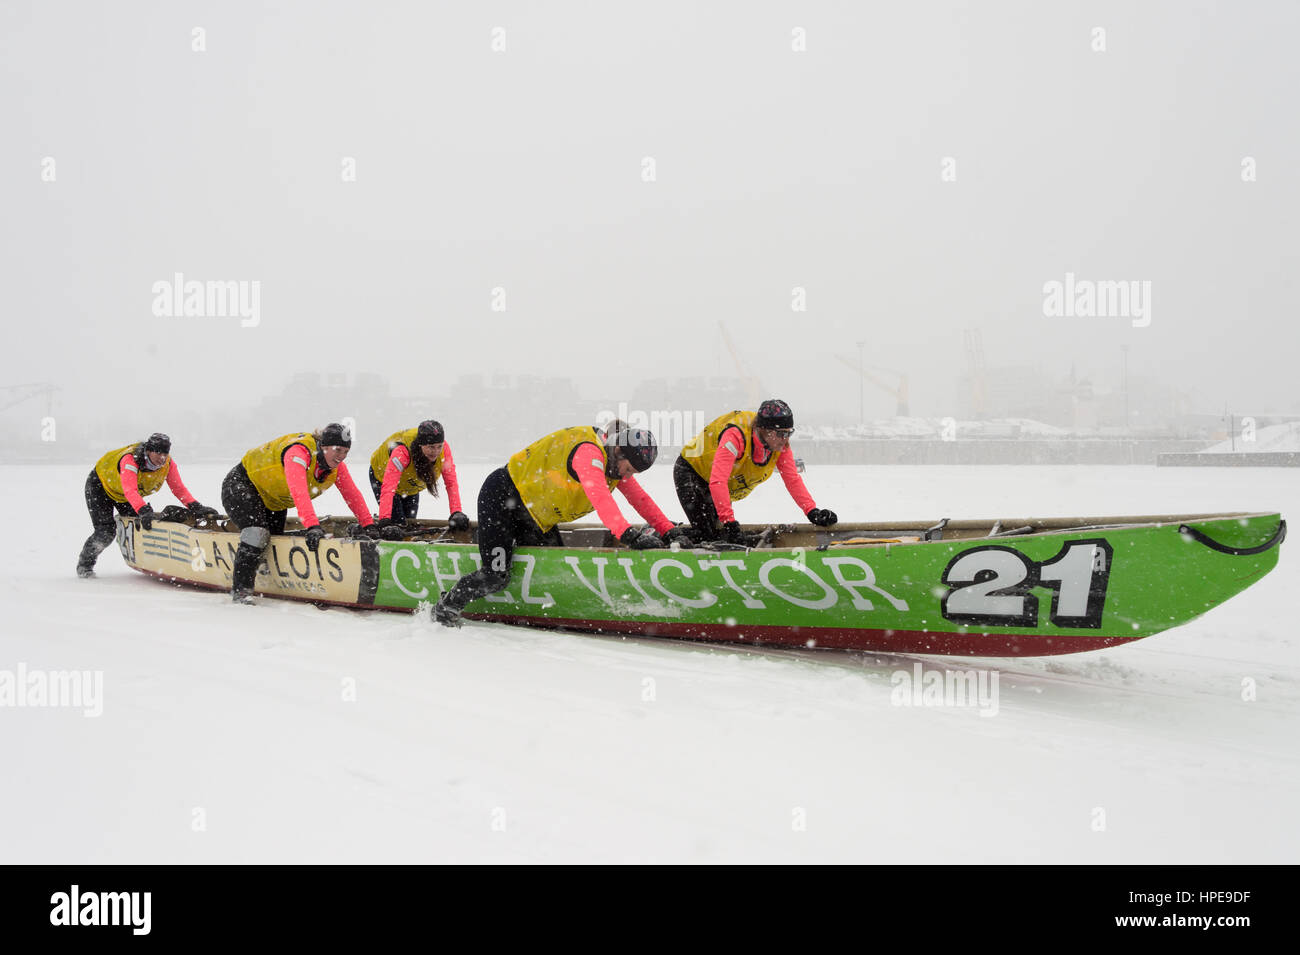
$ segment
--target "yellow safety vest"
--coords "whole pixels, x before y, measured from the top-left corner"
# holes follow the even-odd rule
[[[127,500],[122,486],[119,465],[124,456],[133,455],[138,446],[138,442],[109,452],[98,460],[95,470],[109,497],[116,502],[124,504]],[[164,483],[171,468],[171,456],[162,467],[152,471],[132,463],[137,470],[138,492],[142,497],[146,497],[158,491]]]
[[[573,454],[580,444],[589,443],[598,448],[598,457],[591,462],[603,471],[608,461],[601,432],[591,426],[579,426],[562,429],[537,440],[511,457],[507,464],[507,470],[532,518],[544,533],[560,523],[573,521],[593,511],[594,507],[577,478],[572,463]],[[619,479],[606,477],[607,485],[611,491],[618,485]]]
[[[754,439],[752,425],[757,413],[750,411],[733,411],[714,420],[682,450],[682,455],[697,474],[707,482],[710,478],[711,470],[723,431],[732,426],[738,426],[744,435],[744,445],[734,463],[728,481],[729,500],[736,501],[745,498],[760,484],[770,478],[775,471],[779,454],[771,453],[765,463],[757,464],[753,460]]]
[[[403,471],[395,492],[396,496],[408,496],[423,491],[427,486],[419,477],[414,465],[416,455],[422,453],[413,446],[419,428],[411,428],[395,433],[383,442],[372,455],[370,461],[372,474],[382,484],[392,453],[398,446],[406,446],[411,461]],[[435,483],[442,470],[445,451],[441,451],[433,465],[433,476]]]
[[[242,462],[253,484],[266,507],[271,511],[287,510],[295,505],[285,477],[284,457],[289,448],[298,443],[309,450],[309,458],[306,464],[308,493],[313,499],[335,484],[337,469],[330,469],[323,478],[317,478],[315,460],[318,448],[316,438],[311,434],[298,433],[281,436],[249,451],[242,457]]]

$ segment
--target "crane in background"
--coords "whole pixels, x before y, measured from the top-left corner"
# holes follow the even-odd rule
[[[984,417],[986,409],[987,388],[986,383],[986,366],[981,331],[977,328],[965,328],[963,332],[963,338],[971,380],[971,393],[974,416],[978,419]]]
[[[896,401],[896,415],[907,418],[910,414],[908,380],[906,375],[895,370],[862,364],[856,364],[843,356],[837,356],[837,360],[859,374],[863,380],[870,383],[895,397]],[[897,377],[899,382],[895,386],[867,372],[869,368],[875,371],[883,372]]]
[[[30,399],[43,396],[45,400],[46,416],[51,414],[54,393],[59,390],[57,386],[46,383],[29,383],[18,385],[0,386],[0,412],[4,411]]]
[[[726,346],[736,367],[738,375],[745,393],[747,407],[756,409],[762,399],[760,382],[757,377],[752,374],[741,358],[728,332],[724,322],[719,319],[718,326]]]

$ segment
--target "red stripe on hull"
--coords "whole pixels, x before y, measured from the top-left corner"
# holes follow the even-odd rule
[[[1131,642],[1136,638],[1091,636],[1060,636],[1026,633],[969,632],[965,634],[930,631],[771,626],[682,623],[646,621],[610,621],[569,618],[540,618],[468,613],[466,619],[546,629],[561,629],[615,635],[690,639],[722,643],[844,650],[932,654],[954,656],[1048,656],[1096,650]],[[257,596],[337,606],[411,613],[413,609],[334,601],[293,594],[277,594],[258,591]],[[229,589],[133,567],[145,575],[174,584],[229,593]]]
[[[1061,636],[1026,633],[969,632],[964,634],[948,632],[843,628],[767,626],[630,621],[608,621],[565,618],[530,618],[493,614],[466,614],[465,618],[549,629],[569,629],[618,635],[664,637],[722,642],[809,648],[969,656],[1040,656],[1065,654],[1105,648],[1131,642],[1135,638],[1092,636]]]

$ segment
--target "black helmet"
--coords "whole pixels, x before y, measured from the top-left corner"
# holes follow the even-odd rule
[[[323,428],[320,433],[319,444],[320,448],[329,447],[351,447],[352,441],[351,429],[339,423],[330,423]]]
[[[656,439],[649,430],[628,428],[625,426],[610,436],[608,443],[612,450],[616,450],[619,456],[627,460],[638,473],[646,471],[655,462],[658,452]],[[615,464],[611,456],[610,465]]]
[[[792,429],[794,425],[792,410],[784,400],[774,398],[763,401],[759,407],[754,423],[756,427],[774,429]]]
[[[170,454],[171,440],[168,435],[161,433],[152,433],[143,444],[144,451],[157,453]]]
[[[417,446],[443,444],[445,440],[445,433],[442,425],[435,420],[429,419],[419,423],[413,446]]]

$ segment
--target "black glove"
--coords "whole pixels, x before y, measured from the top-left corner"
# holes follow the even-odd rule
[[[136,513],[140,523],[144,530],[148,531],[152,529],[152,525],[156,515],[151,505],[147,503]]]
[[[326,535],[324,531],[319,524],[308,528],[305,535],[307,549],[314,553],[317,552],[320,542]]]
[[[371,526],[376,528],[377,539],[387,540],[391,541],[404,539],[406,534],[404,521],[393,517],[381,518]]]
[[[668,530],[662,537],[665,546],[670,546],[675,543],[680,542],[684,544],[690,544],[694,542],[689,525],[678,523]]]
[[[664,542],[653,528],[638,529],[633,527],[628,527],[619,538],[621,543],[633,549],[660,549],[665,546]]]
[[[748,547],[756,547],[763,535],[759,532],[747,532],[743,530],[739,522],[731,521],[722,525],[722,540],[730,544]]]
[[[837,523],[838,518],[834,512],[827,509],[812,508],[806,515],[809,521],[816,526],[828,527]]]
[[[187,507],[188,512],[197,519],[208,519],[217,517],[219,513],[215,508],[203,505],[197,501],[192,501]]]
[[[184,523],[191,514],[187,508],[177,505],[166,505],[159,514],[156,514],[154,519],[169,522]]]
[[[450,514],[448,521],[449,528],[454,531],[463,531],[468,529],[470,525],[470,520],[464,512],[457,511]]]
[[[383,535],[383,530],[376,521],[370,524],[359,527],[359,536],[364,539],[373,540],[379,540]]]

